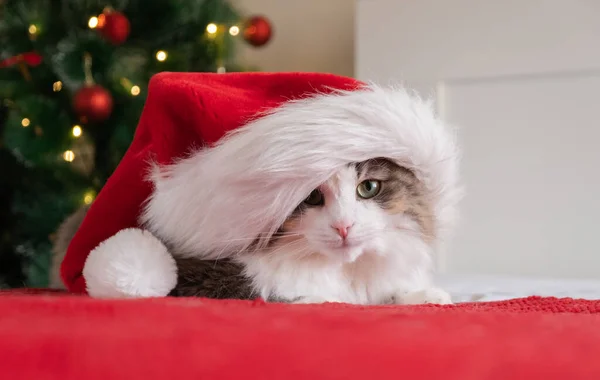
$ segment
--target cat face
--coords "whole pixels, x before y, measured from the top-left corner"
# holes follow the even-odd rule
[[[431,236],[433,224],[430,212],[422,186],[412,172],[384,159],[375,159],[350,165],[340,170],[325,183],[311,193],[297,208],[283,225],[279,233],[284,240],[294,240],[290,247],[296,247],[301,254],[320,254],[330,259],[342,262],[352,262],[364,254],[383,255],[393,250],[395,240],[408,233],[419,234],[425,239]]]

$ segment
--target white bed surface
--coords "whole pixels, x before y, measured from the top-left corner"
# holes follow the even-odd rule
[[[493,301],[532,296],[542,296],[567,297],[593,300],[600,299],[600,280],[556,279],[493,275],[437,275],[437,285],[451,294],[453,302],[472,302]]]

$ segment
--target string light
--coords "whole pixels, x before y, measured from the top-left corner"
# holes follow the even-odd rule
[[[217,25],[213,23],[209,23],[206,28],[206,31],[210,34],[216,34],[218,29]]]
[[[220,74],[226,73],[226,68],[223,66],[221,66],[217,68],[217,73]]]
[[[53,83],[53,90],[54,92],[58,92],[62,90],[62,87],[63,85],[61,81],[57,81]]]
[[[239,27],[234,25],[229,28],[229,31],[230,35],[235,36],[237,36],[238,35],[240,31]]]
[[[92,29],[96,28],[98,25],[99,21],[97,17],[95,16],[92,17],[91,16],[88,22],[88,27]]]
[[[82,130],[81,126],[77,125],[74,125],[72,129],[72,135],[75,137],[80,137],[82,134]]]
[[[28,127],[30,124],[30,119],[26,118],[23,118],[21,121],[21,125],[24,127]]]
[[[162,62],[166,60],[168,56],[166,52],[162,50],[159,50],[156,54],[156,59],[161,62]]]
[[[86,205],[90,205],[93,201],[95,198],[95,192],[92,190],[88,190],[84,195],[83,200]]]
[[[121,86],[122,85],[126,91],[129,91],[132,96],[137,96],[141,93],[141,89],[138,85],[133,85],[131,81],[127,78],[124,77],[120,79]]]
[[[68,162],[73,162],[75,158],[75,155],[73,151],[72,150],[68,150],[63,153],[63,159]]]
[[[30,35],[35,35],[37,33],[38,29],[36,25],[32,24],[30,25],[29,26],[28,31]]]

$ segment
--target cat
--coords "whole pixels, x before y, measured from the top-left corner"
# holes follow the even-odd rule
[[[273,302],[312,303],[338,302],[367,305],[380,304],[419,304],[426,303],[447,304],[452,303],[449,294],[433,285],[431,279],[435,221],[425,187],[411,171],[384,158],[379,158],[346,165],[310,194],[291,214],[264,248],[249,251],[221,260],[203,260],[183,257],[172,251],[178,267],[178,283],[171,296],[194,296],[214,298],[263,299]],[[70,233],[62,227],[62,234],[74,234],[75,221],[69,218]],[[83,218],[81,211],[78,218]]]
[[[221,297],[248,298],[260,297],[267,300],[300,303],[340,302],[365,305],[390,303],[405,304],[435,303],[440,304],[451,304],[450,295],[432,285],[431,278],[434,219],[424,186],[412,172],[386,159],[380,158],[349,165],[340,170],[307,197],[287,219],[265,248],[237,255],[216,266],[195,259],[178,259],[179,279],[175,294],[211,296],[206,290],[211,289],[213,296]]]

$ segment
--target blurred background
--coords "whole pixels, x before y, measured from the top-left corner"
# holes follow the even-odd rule
[[[463,176],[467,192],[462,208],[462,223],[450,249],[435,258],[441,274],[494,274],[552,278],[600,279],[600,244],[597,235],[600,211],[600,125],[596,111],[600,101],[600,1],[593,0],[417,1],[375,0],[314,0],[292,1],[262,0],[0,0],[0,277],[0,287],[47,286],[51,270],[51,254],[59,224],[77,210],[90,204],[130,143],[144,101],[148,78],[159,71],[307,71],[328,72],[383,83],[402,83],[433,99],[440,116],[458,127],[463,151]]]

